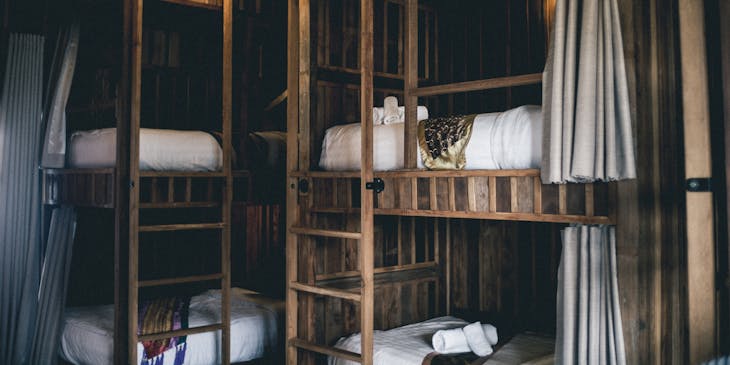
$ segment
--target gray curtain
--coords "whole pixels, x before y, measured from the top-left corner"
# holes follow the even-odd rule
[[[36,35],[9,34],[5,78],[0,99],[0,364],[22,364],[27,363],[37,305],[40,274],[41,209],[39,165],[40,159],[42,122],[41,118],[42,104],[43,62],[44,38]]]
[[[618,291],[617,276],[615,226],[597,226],[573,225],[562,231],[563,248],[558,276],[557,326],[555,360],[556,364],[604,365],[625,365],[626,361]]]
[[[31,353],[30,364],[51,364],[56,363],[58,347],[61,335],[61,326],[64,313],[73,244],[76,225],[76,217],[75,210],[69,206],[53,209],[43,264],[40,285],[38,314],[34,330],[33,343]]]
[[[60,29],[51,67],[49,87],[45,97],[47,105],[44,109],[44,118],[46,127],[41,166],[47,168],[63,168],[65,164],[66,144],[66,105],[69,95],[75,67],[79,41],[79,27],[78,22]]]
[[[543,142],[542,181],[546,183],[609,181],[632,178],[636,176],[628,91],[617,0],[559,0],[556,3],[554,25],[543,77],[543,115],[544,121]]]

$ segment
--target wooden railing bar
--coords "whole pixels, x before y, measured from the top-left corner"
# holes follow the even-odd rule
[[[436,177],[432,177],[429,179],[430,209],[434,211],[438,209],[437,202]]]
[[[167,332],[162,332],[153,334],[143,335],[138,336],[138,341],[151,341],[168,338],[209,332],[218,331],[223,328],[223,324],[216,324],[212,325],[209,325],[189,328],[176,330]]]
[[[534,177],[533,180],[534,205],[534,213],[538,215],[542,214],[543,209],[542,208],[542,183],[540,177]]]
[[[494,176],[490,176],[488,180],[489,212],[493,212],[492,213],[496,212],[496,200],[497,195],[496,188],[496,177]]]
[[[584,184],[585,192],[585,215],[590,217],[594,216],[595,212],[594,201],[594,185],[591,183],[587,184]]]
[[[441,95],[483,90],[519,86],[537,84],[542,83],[542,73],[530,74],[495,78],[462,82],[433,86],[416,88],[409,91],[411,95],[420,97]]]
[[[559,187],[559,194],[558,198],[559,208],[558,210],[560,215],[566,215],[567,213],[567,185],[565,184],[560,184]]]
[[[408,271],[434,268],[438,267],[438,263],[433,261],[429,262],[426,262],[411,264],[398,265],[375,268],[373,273],[377,275],[379,274],[403,272]],[[323,274],[316,274],[316,281],[330,280],[335,279],[354,278],[360,276],[360,271],[353,270],[351,271],[344,271],[335,273]]]
[[[362,236],[360,232],[354,232],[335,230],[321,229],[302,227],[291,227],[290,232],[294,234],[315,236],[326,237],[339,238],[360,240]]]
[[[312,294],[327,296],[332,297],[358,302],[362,299],[360,293],[355,293],[340,289],[334,289],[305,284],[297,282],[291,282],[289,287],[294,290],[295,290]]]
[[[448,180],[449,198],[449,210],[453,211],[457,211],[456,210],[455,185],[454,178],[449,176]]]
[[[139,281],[139,287],[146,287],[159,286],[179,284],[197,282],[210,281],[215,280],[219,280],[224,277],[222,273],[217,273],[215,274],[199,275],[191,276],[170,278],[149,280],[143,280]]]
[[[517,178],[515,177],[510,177],[510,211],[513,212],[518,212],[519,208],[518,203],[518,189]]]
[[[474,178],[468,176],[467,180],[467,184],[468,204],[468,211],[472,211],[472,212],[477,210],[476,205],[477,205],[476,196],[476,190]]]
[[[139,226],[139,232],[151,232],[174,231],[201,230],[223,229],[226,224],[219,222],[215,223],[201,223],[181,224],[153,225]]]

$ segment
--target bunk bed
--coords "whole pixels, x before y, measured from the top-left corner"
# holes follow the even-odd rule
[[[175,90],[171,90],[171,106],[166,124],[156,128],[141,128],[141,123],[160,122],[159,111],[151,116],[148,102],[160,99],[160,79],[180,62],[180,35],[171,33],[165,45],[165,35],[143,31],[143,1],[130,0],[114,10],[123,21],[122,41],[121,75],[114,95],[92,108],[83,108],[79,111],[98,118],[100,109],[111,110],[113,128],[77,131],[70,136],[67,168],[44,169],[43,174],[43,202],[48,205],[67,204],[81,207],[114,210],[114,305],[72,308],[67,309],[61,354],[64,359],[76,363],[141,363],[143,343],[188,337],[185,364],[228,363],[253,360],[270,354],[278,339],[280,302],[262,298],[259,294],[231,287],[231,210],[234,202],[245,202],[250,199],[250,173],[246,170],[234,170],[232,104],[233,0],[214,3],[190,0],[163,0],[154,3],[160,12],[172,9],[178,12],[199,12],[206,18],[220,18],[211,23],[220,25],[220,46],[211,47],[222,66],[201,64],[221,71],[219,76],[204,76],[204,102],[192,98],[196,80],[187,74],[186,94],[175,99]],[[144,273],[146,237],[168,235],[166,240],[199,240],[198,233],[210,235],[215,248],[208,246],[209,240],[186,244],[202,256],[220,255],[213,272],[156,277]],[[174,316],[186,312],[188,325],[157,328],[140,333],[144,313],[156,297],[183,298],[216,281],[221,288],[186,299],[190,306],[175,311]],[[207,113],[219,134],[194,130],[193,116]],[[143,97],[143,86],[152,73],[154,97]],[[219,91],[208,96],[208,86],[214,82]],[[198,285],[197,289],[181,290],[186,285]],[[159,289],[159,294],[145,297],[140,293],[153,293]],[[177,115],[181,130],[175,130]],[[149,52],[162,45],[156,55]]]
[[[337,133],[348,127],[352,135],[342,146],[360,147],[359,162],[352,159],[335,171],[318,170],[313,146],[326,132],[313,124],[323,113],[312,109],[331,99],[317,93],[317,77],[331,71],[332,67],[320,66],[315,61],[332,52],[316,43],[314,34],[330,36],[320,23],[332,19],[329,10],[316,9],[307,0],[289,0],[288,124],[287,259],[287,364],[318,363],[342,364],[352,362],[367,364],[400,362],[398,355],[412,348],[397,346],[409,342],[397,321],[409,322],[438,313],[452,314],[451,300],[436,300],[435,310],[428,310],[420,296],[434,297],[448,293],[453,285],[449,222],[455,219],[561,223],[609,224],[615,221],[613,203],[616,187],[610,183],[542,184],[539,168],[500,169],[428,170],[418,168],[417,123],[418,98],[540,84],[543,74],[535,73],[419,87],[419,46],[425,46],[419,38],[419,22],[429,18],[420,14],[418,0],[388,1],[402,5],[404,24],[399,35],[403,37],[403,89],[394,92],[405,100],[405,122],[396,134],[402,149],[402,163],[392,163],[383,171],[374,171],[374,156],[401,153],[397,151],[374,151],[373,145],[383,126],[373,126],[374,76],[382,78],[383,74],[374,72],[374,0],[361,0],[355,14],[359,13],[359,31],[359,68],[342,71],[359,75],[360,127],[337,125]],[[398,242],[378,242],[383,236],[373,222],[396,218]],[[391,335],[403,340],[390,346],[382,339],[389,331],[373,331],[387,321],[379,317],[397,316]],[[407,291],[413,316],[405,310],[391,313],[406,285],[414,285]],[[406,249],[405,234],[426,239],[426,246],[415,249],[413,238]],[[436,329],[417,334],[414,341],[422,345]],[[536,363],[551,363],[550,353],[535,354]],[[517,335],[502,348],[513,349],[525,338]],[[344,324],[331,331],[329,317]],[[408,228],[400,219],[405,217],[411,220]],[[333,166],[330,160],[319,164],[324,167]],[[378,256],[384,250],[392,259]],[[395,290],[380,287],[395,284]],[[329,251],[338,244],[345,248]],[[348,338],[348,332],[360,332]],[[334,143],[325,136],[325,143]]]

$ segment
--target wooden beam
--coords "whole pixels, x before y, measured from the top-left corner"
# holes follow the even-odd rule
[[[223,365],[229,365],[231,361],[231,292],[231,207],[233,196],[232,157],[234,152],[232,146],[232,137],[233,133],[232,122],[232,76],[233,21],[233,0],[223,0],[222,81],[222,102],[223,160],[223,171],[225,178],[225,184],[223,193],[221,211],[223,228],[221,234],[221,269],[223,276],[221,280],[221,320],[222,324],[221,333],[221,357]],[[213,182],[211,178],[209,184]]]
[[[441,95],[501,88],[538,84],[542,82],[542,73],[529,74],[479,80],[455,83],[433,86],[416,88],[407,90],[410,95],[420,97]]]
[[[361,230],[362,238],[359,253],[361,276],[361,363],[368,365],[373,364],[373,349],[374,341],[373,337],[374,317],[374,226],[373,207],[374,191],[366,188],[366,183],[373,180],[373,136],[372,119],[373,97],[373,69],[374,65],[373,54],[373,0],[360,0],[360,58],[361,80],[360,98],[361,116],[361,204]]]
[[[287,111],[287,168],[288,176],[286,198],[287,203],[286,216],[286,280],[287,284],[286,299],[286,339],[293,339],[297,337],[298,332],[297,313],[298,293],[288,284],[297,281],[298,265],[298,236],[288,232],[298,221],[298,210],[297,178],[292,176],[292,172],[297,171],[299,164],[299,145],[298,141],[299,121],[299,21],[298,0],[288,0],[288,26],[287,47],[288,51],[287,62],[287,92],[288,96]],[[296,347],[286,346],[285,358],[287,365],[298,365],[298,351]]]
[[[133,0],[133,10],[131,16],[131,52],[130,77],[131,81],[130,92],[129,144],[129,149],[123,154],[129,157],[129,179],[126,184],[117,186],[121,189],[125,186],[130,186],[128,212],[129,217],[128,228],[129,237],[128,242],[129,247],[128,264],[128,293],[129,297],[127,310],[128,324],[128,362],[136,361],[138,337],[137,333],[138,319],[138,283],[139,241],[138,233],[139,219],[138,203],[140,195],[139,182],[139,140],[141,105],[141,81],[142,71],[141,58],[142,54],[143,14],[143,0]]]
[[[418,88],[418,0],[405,0],[405,26],[406,36],[404,54],[405,52],[404,85],[405,124],[404,135],[405,141],[417,141],[417,109],[418,97],[411,92]],[[404,143],[404,165],[406,169],[416,168],[418,158],[416,145],[413,143]]]
[[[716,355],[715,270],[715,252],[713,232],[713,196],[711,192],[686,192],[688,254],[687,255],[687,291],[689,315],[688,327],[689,351],[689,363],[696,364],[711,360]],[[704,16],[704,0],[679,0],[679,11],[682,87],[684,122],[685,174],[686,178],[712,178],[712,162],[710,138],[710,123]]]

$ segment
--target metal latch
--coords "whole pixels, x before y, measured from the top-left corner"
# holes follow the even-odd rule
[[[366,182],[366,189],[373,190],[376,192],[374,193],[379,193],[383,191],[384,189],[384,182],[382,179],[378,178],[374,178],[374,180],[370,182]]]
[[[691,178],[686,180],[686,190],[690,192],[708,192],[712,191],[712,178]]]

